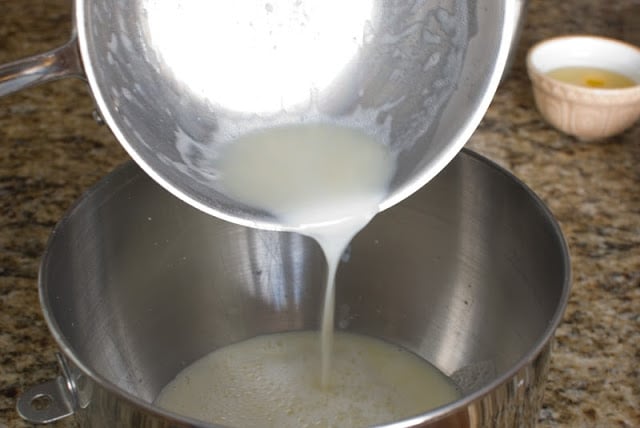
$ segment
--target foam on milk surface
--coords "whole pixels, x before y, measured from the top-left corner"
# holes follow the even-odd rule
[[[380,340],[344,332],[336,333],[329,387],[323,389],[319,374],[320,356],[317,332],[290,332],[257,337],[222,348],[204,357],[186,368],[162,390],[155,403],[161,407],[205,421],[236,427],[360,427],[389,422],[416,415],[459,398],[460,394],[448,378],[424,360],[403,349]]]

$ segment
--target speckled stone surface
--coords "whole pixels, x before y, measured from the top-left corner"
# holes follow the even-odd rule
[[[572,293],[564,321],[558,330],[544,403],[539,419],[540,427],[640,427],[640,124],[607,141],[584,144],[557,132],[543,122],[535,109],[524,66],[525,50],[538,40],[555,35],[573,33],[601,34],[640,44],[640,3],[636,0],[603,1],[579,0],[532,0],[514,67],[500,88],[486,116],[468,145],[512,171],[542,197],[560,222],[570,247],[574,280]],[[93,104],[87,88],[82,81],[64,80],[25,90],[0,100],[0,426],[26,427],[14,411],[16,397],[28,386],[56,376],[55,345],[42,318],[37,295],[37,273],[39,260],[52,227],[79,195],[127,157],[106,127],[98,125],[92,118]],[[6,0],[0,14],[0,64],[63,44],[70,31],[71,2],[67,0]],[[60,427],[74,426],[72,419],[56,424]]]

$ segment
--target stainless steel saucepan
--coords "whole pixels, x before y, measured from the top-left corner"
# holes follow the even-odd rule
[[[520,0],[426,0],[404,1],[380,0],[263,0],[259,1],[159,0],[75,0],[75,29],[69,43],[57,50],[0,67],[0,96],[33,84],[68,76],[86,78],[100,113],[121,144],[144,171],[174,195],[209,214],[244,225],[277,230],[282,228],[269,213],[261,212],[228,198],[218,189],[213,161],[218,146],[252,129],[293,123],[322,122],[355,127],[377,135],[399,153],[398,167],[387,198],[380,204],[382,210],[407,197],[439,172],[464,145],[485,112],[499,82],[515,32]]]

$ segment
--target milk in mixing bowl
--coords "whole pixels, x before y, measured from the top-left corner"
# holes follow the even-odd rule
[[[176,378],[163,389],[155,403],[160,407],[205,421],[227,426],[248,428],[255,427],[362,427],[400,420],[451,402],[460,397],[460,393],[447,377],[424,360],[406,350],[377,339],[341,332],[335,334],[332,366],[328,387],[322,387],[318,369],[320,362],[319,345],[316,332],[291,332],[261,336],[221,348],[197,361],[180,372]]]

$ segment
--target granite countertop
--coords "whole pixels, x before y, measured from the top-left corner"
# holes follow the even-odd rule
[[[618,38],[640,45],[640,3],[636,0],[621,0],[614,2],[532,0],[514,66],[498,91],[490,109],[468,145],[513,172],[543,198],[558,219],[569,244],[572,258],[573,290],[563,323],[559,327],[543,406],[539,418],[539,426],[640,426],[640,123],[619,136],[596,143],[581,143],[550,128],[536,112],[524,66],[525,50],[535,42],[550,36],[569,33],[592,33]],[[128,157],[108,130],[92,119],[93,103],[85,83],[70,79],[42,85],[0,99],[0,426],[25,427],[14,410],[16,397],[28,386],[54,378],[58,371],[55,359],[56,346],[47,329],[39,307],[37,292],[37,266],[52,227],[81,193]],[[70,0],[10,0],[3,2],[0,18],[0,64],[61,45],[70,33],[71,7]],[[74,426],[71,420],[58,423],[59,427]]]

